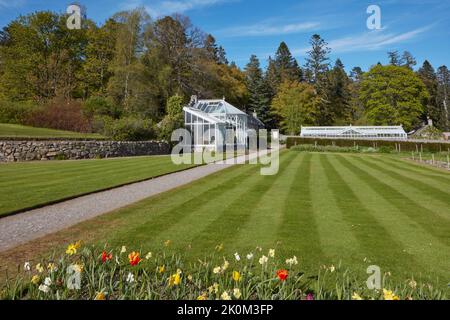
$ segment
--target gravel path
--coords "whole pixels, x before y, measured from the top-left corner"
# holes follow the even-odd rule
[[[24,212],[16,215],[0,218],[0,252],[46,235],[74,225],[78,223],[137,202],[149,197],[159,194],[184,185],[235,165],[234,161],[230,163],[219,163],[196,167],[188,170],[174,173],[168,175],[106,191],[84,196],[45,207]],[[243,157],[239,157],[237,162],[242,162]]]

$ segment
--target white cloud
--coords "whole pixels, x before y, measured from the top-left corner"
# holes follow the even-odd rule
[[[223,29],[214,33],[230,37],[255,36],[261,36],[280,35],[300,33],[313,30],[317,30],[320,26],[320,23],[316,22],[305,22],[301,23],[293,23],[281,25],[277,24],[262,23],[258,24],[244,26],[240,26]]]
[[[145,7],[148,12],[151,16],[156,17],[173,14],[174,13],[183,13],[188,11],[193,10],[224,3],[229,2],[234,2],[237,0],[164,0],[156,1],[134,0],[130,0],[123,4],[123,9],[132,9],[141,6]]]
[[[25,0],[13,0],[15,1],[9,0],[0,0],[0,9],[2,8],[6,8],[19,7],[24,5],[25,4]]]
[[[388,46],[399,44],[413,39],[431,29],[435,25],[430,25],[403,33],[396,34],[394,33],[387,33],[385,29],[370,31],[354,36],[349,36],[329,41],[328,46],[332,49],[333,53],[364,51],[377,50],[385,48]],[[311,48],[302,48],[300,49],[293,50],[294,54],[304,54]]]

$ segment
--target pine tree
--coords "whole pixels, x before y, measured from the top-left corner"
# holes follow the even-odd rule
[[[414,66],[418,65],[417,64],[417,62],[410,52],[406,51],[404,51],[400,60],[401,65],[406,67],[412,70]]]
[[[443,111],[444,118],[442,122],[443,126],[442,128],[447,131],[450,130],[450,116],[449,112],[450,104],[450,72],[445,65],[438,68],[437,74],[438,86],[438,95],[437,93],[438,100],[438,104],[442,107]]]
[[[286,43],[282,41],[276,53],[275,58],[274,64],[277,72],[280,83],[287,81],[301,81],[303,77],[301,68],[299,66],[296,60],[292,55]]]
[[[311,50],[307,54],[306,62],[305,67],[307,73],[306,77],[308,81],[316,86],[316,88],[320,87],[322,79],[323,81],[329,69],[329,56],[330,50],[327,46],[328,44],[318,34],[314,34],[310,40]]]
[[[344,66],[341,60],[337,59],[334,67],[330,73],[330,83],[328,97],[329,97],[330,105],[333,115],[333,122],[344,123],[350,121],[351,117],[350,102],[351,98],[349,88],[350,81],[345,71]]]
[[[399,55],[398,51],[390,51],[387,53],[389,60],[389,64],[395,66],[400,66],[401,62],[401,59]]]
[[[350,107],[351,117],[352,123],[357,123],[363,121],[364,111],[364,106],[359,98],[359,94],[361,83],[364,73],[360,67],[354,67],[350,73],[350,81],[349,88],[351,99],[350,103]]]
[[[438,84],[436,74],[434,69],[429,61],[425,60],[422,67],[417,72],[420,77],[425,85],[427,89],[430,96],[426,102],[424,120],[427,116],[431,118],[437,127],[441,127],[443,118],[443,109],[439,106],[437,98]]]
[[[330,50],[327,46],[328,44],[319,35],[315,34],[310,40],[311,48],[307,55],[305,67],[306,71],[306,78],[308,82],[314,85],[320,99],[320,103],[316,106],[318,110],[316,120],[318,125],[332,125],[334,122],[334,116],[329,96],[330,88],[331,85],[329,75],[329,56]]]
[[[252,55],[249,62],[245,68],[246,82],[247,87],[249,94],[249,100],[248,107],[253,113],[253,111],[257,113],[259,119],[263,122],[269,127],[271,121],[270,114],[270,102],[269,91],[258,58],[254,55]]]

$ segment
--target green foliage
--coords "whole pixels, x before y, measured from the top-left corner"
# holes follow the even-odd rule
[[[37,107],[35,103],[31,102],[23,101],[25,102],[1,101],[0,99],[0,123],[22,124],[26,122],[28,115],[34,111]]]
[[[412,71],[405,67],[377,65],[364,75],[364,78],[361,84],[360,97],[365,106],[366,114],[368,121],[375,125],[403,125],[407,131],[415,127],[419,121],[418,120],[424,111],[424,105],[429,96],[425,86],[418,76]]]
[[[87,114],[91,116],[108,116],[117,119],[121,117],[123,110],[112,102],[111,99],[100,96],[92,96],[86,100],[83,104],[83,111]]]
[[[134,116],[127,116],[116,120],[108,117],[103,117],[103,134],[106,136],[118,141],[134,141],[149,140],[154,139],[156,135],[152,121],[147,119],[142,119],[138,117]]]
[[[280,124],[285,132],[291,135],[296,135],[300,130],[301,126],[309,125],[315,123],[315,116],[318,99],[316,92],[312,86],[306,83],[292,82],[286,82],[281,85],[277,94],[272,103],[272,111],[281,119]]]
[[[174,119],[178,119],[183,116],[183,97],[179,96],[180,95],[176,95],[171,97],[170,97],[167,102],[166,111],[167,116]]]

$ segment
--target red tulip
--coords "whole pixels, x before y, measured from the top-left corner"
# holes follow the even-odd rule
[[[141,260],[140,255],[141,254],[137,252],[133,252],[128,255],[130,265],[133,266],[134,266],[138,265]]]
[[[101,258],[103,263],[105,263],[110,260],[112,260],[112,255],[111,253],[109,254],[108,255],[106,251],[103,251],[102,254]]]
[[[283,269],[282,270],[278,270],[277,273],[278,278],[282,281],[286,281],[288,277],[288,271]]]

